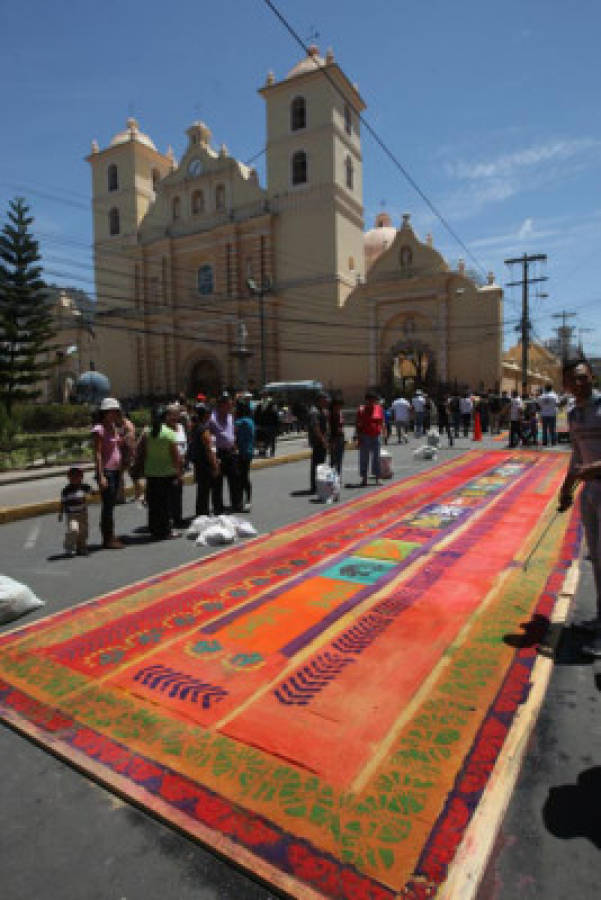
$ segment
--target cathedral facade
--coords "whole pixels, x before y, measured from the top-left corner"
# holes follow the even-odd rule
[[[88,159],[92,172],[95,277],[98,306],[95,325],[97,367],[108,375],[117,396],[215,393],[223,387],[260,388],[264,382],[315,379],[342,390],[348,403],[362,396],[367,384],[391,385],[405,379],[456,381],[476,387],[494,387],[501,378],[502,292],[490,276],[488,285],[477,284],[462,264],[453,272],[428,238],[423,243],[415,236],[407,215],[397,230],[384,214],[368,233],[364,230],[360,117],[365,104],[330,52],[322,59],[315,47],[279,82],[271,72],[260,92],[266,104],[266,186],[261,185],[255,170],[232,157],[224,145],[215,150],[206,124],[197,121],[187,129],[188,146],[178,163],[170,150],[163,155],[132,118],[103,150],[94,142]]]

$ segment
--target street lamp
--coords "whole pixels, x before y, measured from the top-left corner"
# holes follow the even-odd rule
[[[252,277],[247,279],[247,286],[250,293],[258,298],[259,302],[260,332],[261,381],[263,387],[266,383],[265,330],[264,303],[264,295],[271,292],[272,284],[271,279],[267,276],[264,276],[259,285]]]

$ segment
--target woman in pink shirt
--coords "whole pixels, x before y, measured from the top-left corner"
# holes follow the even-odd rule
[[[104,549],[122,549],[124,544],[115,537],[113,510],[118,498],[120,483],[122,475],[122,450],[123,438],[117,426],[120,409],[118,400],[108,397],[100,403],[100,421],[92,429],[96,477],[101,495],[101,517],[100,524]]]

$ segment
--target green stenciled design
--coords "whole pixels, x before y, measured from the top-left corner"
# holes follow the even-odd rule
[[[52,699],[60,699],[87,686],[88,681],[85,677],[66,669],[43,656],[38,656],[20,651],[14,654],[6,651],[0,655],[0,673],[4,674],[8,681],[24,689],[28,686],[39,690],[33,691],[34,695],[41,694]]]

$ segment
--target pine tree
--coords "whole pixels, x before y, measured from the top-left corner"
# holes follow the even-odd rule
[[[54,333],[52,315],[46,298],[38,246],[30,231],[33,220],[23,198],[17,197],[9,206],[7,221],[0,234],[0,399],[10,417],[15,402],[34,399],[41,394],[40,383],[46,378],[53,363],[50,353],[54,348],[49,345]]]

